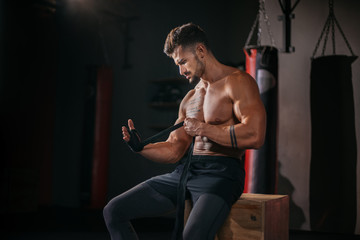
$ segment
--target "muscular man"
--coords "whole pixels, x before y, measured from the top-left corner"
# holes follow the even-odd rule
[[[178,185],[185,163],[180,161],[193,141],[193,150],[190,154],[190,164],[185,182],[186,194],[193,201],[193,208],[184,228],[176,238],[203,240],[204,239],[214,239],[216,233],[223,223],[228,215],[232,205],[242,194],[245,174],[240,159],[246,149],[256,149],[262,146],[265,135],[266,113],[259,95],[259,91],[255,80],[248,74],[235,68],[221,64],[214,56],[210,49],[204,31],[197,25],[190,23],[175,28],[168,34],[164,47],[164,52],[171,57],[179,68],[180,74],[185,76],[191,82],[197,82],[195,88],[189,91],[180,104],[177,123],[184,121],[184,126],[172,132],[166,141],[147,145],[143,148],[138,149],[140,154],[150,160],[163,163],[179,163],[172,173],[154,177],[118,196],[111,200],[104,209],[104,217],[112,240],[128,239],[138,239],[128,220],[135,218],[165,214],[175,209],[178,204]],[[128,124],[130,133],[126,127],[122,127],[123,139],[130,144],[138,135],[133,133],[135,128],[133,121],[129,119]]]

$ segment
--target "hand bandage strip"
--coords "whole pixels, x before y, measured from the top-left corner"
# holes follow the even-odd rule
[[[128,128],[128,131],[130,135],[130,139],[127,143],[131,150],[135,152],[138,152],[142,150],[144,146],[148,145],[147,144],[156,142],[158,139],[181,127],[182,127],[184,122],[183,121],[166,129],[148,138],[143,141],[141,141],[140,135],[136,129],[130,130]]]

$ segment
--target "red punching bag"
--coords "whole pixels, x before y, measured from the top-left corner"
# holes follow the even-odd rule
[[[267,116],[265,141],[263,146],[259,150],[250,149],[245,151],[245,169],[246,173],[244,191],[246,193],[276,193],[277,189],[277,126],[278,104],[278,52],[274,45],[274,41],[270,29],[267,14],[266,16],[264,1],[260,1],[259,12],[253,25],[249,36],[245,45],[244,50],[246,57],[246,72],[250,74],[256,81],[258,85],[262,101],[265,107]],[[261,15],[266,23],[266,26],[273,46],[261,46],[261,25],[259,21]],[[249,46],[250,40],[257,25],[258,25],[258,39],[257,46]]]
[[[107,193],[107,185],[108,173],[110,140],[111,122],[112,95],[113,73],[112,68],[107,66],[91,66],[89,69],[89,78],[87,86],[84,114],[83,145],[83,157],[81,165],[81,183],[80,188],[82,205],[93,208],[101,208],[105,206]]]
[[[256,150],[250,149],[245,152],[245,167],[246,175],[244,192],[255,193],[276,193],[277,169],[277,146],[276,142],[277,130],[277,124],[278,102],[277,98],[278,94],[278,52],[276,48],[269,46],[260,46],[258,47],[249,47],[244,49],[246,57],[246,71],[255,79],[258,84],[261,98],[266,110],[267,118],[267,126],[264,145],[260,149]]]

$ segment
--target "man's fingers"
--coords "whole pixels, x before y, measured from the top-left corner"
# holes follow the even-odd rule
[[[135,129],[133,121],[130,119],[129,118],[128,123],[129,129],[131,130]]]
[[[191,118],[185,118],[184,121],[184,126],[185,126],[194,121],[194,120],[198,120],[197,119]]]
[[[130,136],[126,127],[124,125],[122,128],[123,139],[126,141],[129,141],[130,140]]]
[[[130,119],[128,119],[128,128],[130,129],[127,129],[124,125],[122,128],[123,139],[127,142],[130,141],[130,137],[129,130],[133,130],[135,129],[133,121]]]

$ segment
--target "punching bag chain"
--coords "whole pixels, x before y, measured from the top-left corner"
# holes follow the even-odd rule
[[[259,14],[257,14],[256,18],[253,24],[248,37],[245,44],[245,46],[246,48],[249,44],[253,35],[255,29],[259,21]]]
[[[325,24],[323,28],[313,53],[312,58],[314,58],[318,48],[324,36],[324,41],[321,55],[324,56],[326,48],[329,32],[331,27],[332,46],[333,54],[334,55],[336,54],[335,43],[335,23],[338,28],[346,44],[352,55],[353,56],[355,56],[349,43],[335,16],[334,11],[334,9],[333,0],[329,0],[329,14]]]
[[[250,32],[245,44],[245,46],[246,48],[249,44],[253,35],[256,26],[258,26],[257,41],[257,45],[260,46],[261,46],[261,38],[262,32],[261,23],[261,19],[265,22],[267,30],[271,43],[272,46],[275,47],[275,43],[271,29],[269,18],[265,10],[265,0],[259,0],[259,10],[255,20],[253,24]]]
[[[273,36],[271,30],[270,22],[267,14],[265,10],[265,0],[259,0],[259,10],[262,14],[264,19],[264,21],[266,24],[269,37],[270,37],[272,47],[273,46],[275,46],[275,44]],[[258,39],[258,44],[261,45],[261,38]],[[261,25],[259,21],[259,29],[261,29]]]
[[[336,52],[335,49],[335,31],[334,24],[331,24],[332,30],[332,38],[333,50],[333,54],[334,56]],[[335,20],[335,17],[333,7],[333,0],[329,0],[329,14],[331,14],[334,18]],[[323,48],[323,54],[325,50]]]

